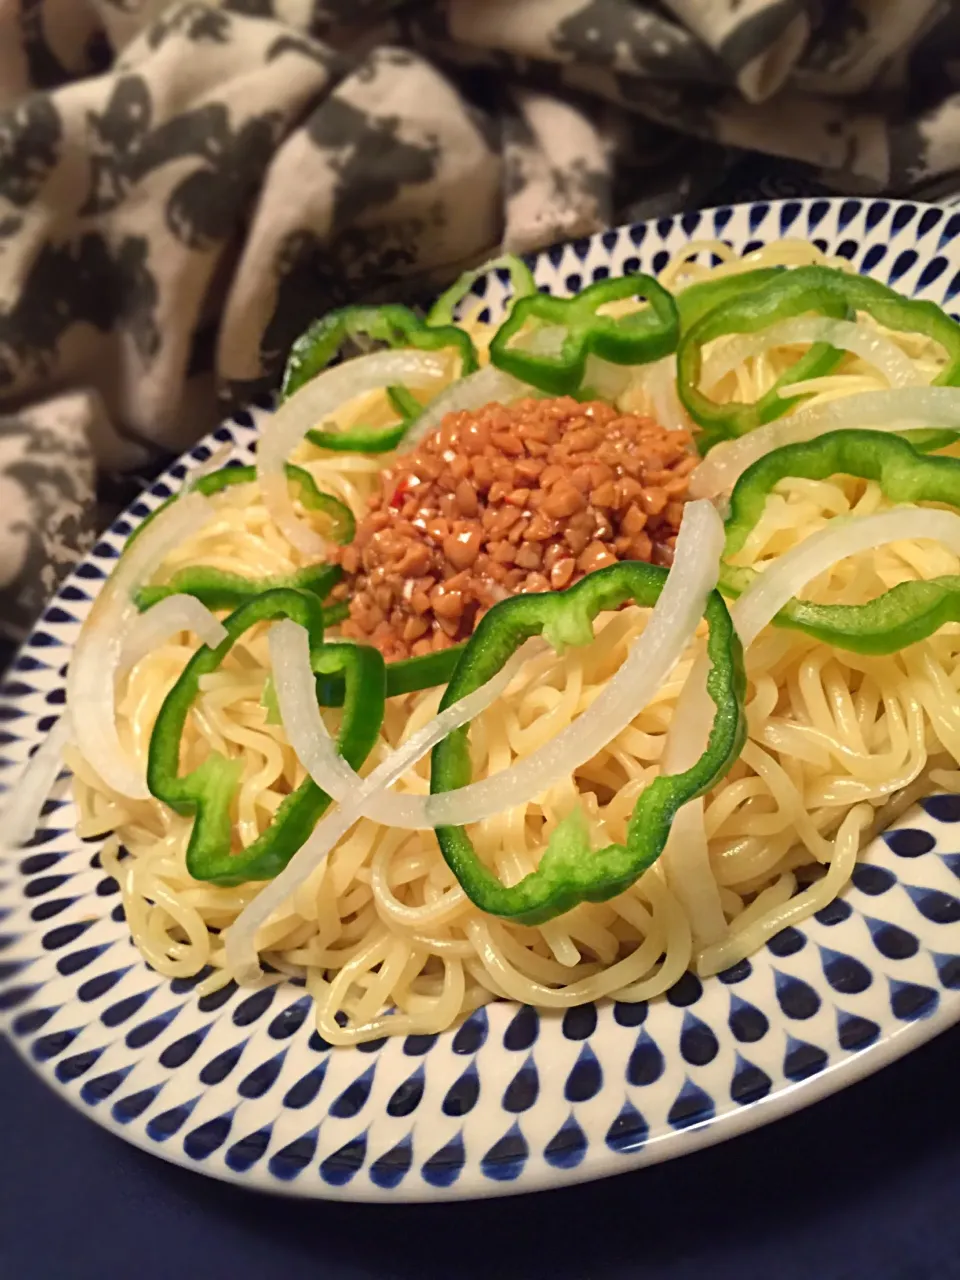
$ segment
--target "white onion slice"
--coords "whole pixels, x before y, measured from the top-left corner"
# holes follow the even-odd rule
[[[702,796],[684,805],[675,816],[662,857],[671,888],[681,902],[698,943],[706,945],[716,942],[727,933],[727,925],[720,899],[719,889],[709,861],[708,846],[704,820],[704,803]],[[677,702],[664,746],[660,769],[661,774],[674,774],[690,768],[706,750],[710,726],[717,710],[707,692],[706,681],[711,664],[704,653],[695,662]]]
[[[322,818],[305,844],[300,848],[280,874],[260,891],[224,935],[227,963],[240,981],[255,981],[260,975],[255,940],[257,931],[271,915],[312,873],[363,812],[367,798],[387,789],[432,748],[459,727],[473,719],[498,697],[528,657],[537,641],[528,641],[490,681],[442,711],[362,780],[350,769],[352,790],[344,804]],[[302,657],[303,629],[293,624],[296,629],[282,628],[279,652],[285,663],[282,680],[276,675],[278,701],[286,728],[288,721],[298,735],[303,722],[290,712],[289,698],[301,692],[286,663],[291,657],[284,645],[292,645],[292,668],[302,670]],[[316,707],[315,687],[304,700]],[[322,727],[320,742],[329,737]]]
[[[645,383],[656,419],[661,426],[669,430],[690,430],[691,423],[679,399],[676,384],[677,372],[676,355],[669,355],[650,365],[645,374]]]
[[[891,386],[897,388],[917,385],[922,379],[914,363],[893,341],[874,329],[853,321],[832,319],[824,316],[801,316],[773,324],[759,333],[738,335],[710,354],[703,364],[700,384],[710,388],[745,361],[778,346],[824,342],[857,355],[880,371]]]
[[[131,668],[145,656],[181,632],[192,632],[207,646],[214,649],[228,637],[223,625],[207,607],[194,597],[184,594],[175,594],[159,601],[145,612],[134,619],[124,638],[118,671],[119,675]]]
[[[893,541],[924,539],[941,542],[960,557],[960,516],[952,512],[926,508],[902,507],[859,518],[838,517],[773,562],[764,570],[731,608],[731,617],[746,648],[785,605],[811,581],[842,559]]]
[[[274,522],[291,544],[306,555],[323,556],[327,541],[297,517],[283,467],[309,430],[321,424],[345,404],[363,394],[393,385],[415,388],[434,388],[449,376],[449,364],[440,356],[413,350],[385,350],[348,360],[310,380],[280,406],[266,425],[258,445],[257,470],[264,502]]]
[[[164,508],[125,552],[97,598],[83,626],[71,659],[67,681],[67,699],[76,745],[106,785],[119,794],[142,800],[149,797],[142,771],[121,745],[115,722],[115,683],[126,633],[138,615],[132,596],[151,579],[169,553],[200,529],[211,517],[213,511],[207,498],[195,491]]]
[[[18,848],[31,839],[37,830],[44,805],[63,765],[63,751],[73,736],[69,713],[65,710],[38,750],[31,758],[16,784],[11,798],[0,813],[0,844],[10,848]]]
[[[492,365],[488,365],[453,383],[437,396],[417,419],[401,444],[404,451],[415,447],[424,437],[437,428],[448,413],[478,409],[492,402],[506,404],[526,394],[537,394],[534,389]]]
[[[427,830],[441,825],[466,825],[530,801],[594,756],[627,727],[658,690],[692,637],[702,616],[708,594],[716,584],[723,541],[723,526],[715,510],[707,503],[687,504],[678,538],[673,569],[646,627],[624,662],[586,712],[542,747],[500,772],[459,789],[431,796],[399,795],[381,791],[363,802],[362,814],[391,827]],[[278,702],[288,738],[302,763],[319,786],[340,802],[352,803],[358,779],[328,742],[318,743],[318,737],[327,733],[305,706],[308,662],[301,638],[296,665],[292,662],[286,634],[271,639]]]
[[[889,431],[936,427],[960,430],[960,388],[943,386],[905,388],[856,394],[809,406],[736,439],[717,445],[690,475],[690,494],[698,498],[714,498],[730,491],[738,478],[752,463],[769,452],[784,445],[809,440],[830,431],[862,428]]]

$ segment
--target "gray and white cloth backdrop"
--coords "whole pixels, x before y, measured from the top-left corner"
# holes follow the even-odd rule
[[[889,191],[937,198],[960,188],[960,4],[929,0],[330,0],[0,0],[0,632],[10,643],[22,636],[65,572],[89,546],[123,471],[148,473],[212,426],[224,409],[274,386],[290,340],[317,314],[350,300],[421,296],[500,246],[523,253],[618,222],[734,197],[744,172],[764,182],[781,173],[792,190]]]

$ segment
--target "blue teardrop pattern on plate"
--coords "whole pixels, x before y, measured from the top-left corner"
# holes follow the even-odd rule
[[[593,1002],[573,1007],[565,1011],[562,1022],[562,1032],[565,1038],[576,1041],[588,1039],[596,1029],[598,1016],[596,1006]]]
[[[669,1002],[676,1007],[685,1008],[696,1003],[703,996],[703,987],[699,978],[688,969],[666,992],[666,996]]]
[[[35,1034],[59,1011],[60,1006],[28,1010],[17,1016],[12,1023],[12,1029],[15,1035],[23,1037]]]
[[[532,1053],[516,1073],[504,1092],[501,1103],[504,1110],[516,1114],[527,1110],[536,1102],[539,1092],[539,1077]]]
[[[246,1027],[259,1019],[271,1006],[276,995],[277,989],[276,985],[271,985],[247,997],[233,1010],[232,1021],[237,1027]]]
[[[290,1182],[300,1175],[313,1161],[316,1151],[319,1131],[319,1127],[315,1127],[308,1132],[295,1139],[272,1155],[268,1163],[269,1172],[281,1181]]]
[[[238,1084],[237,1090],[241,1097],[252,1100],[260,1097],[273,1087],[280,1073],[287,1051],[285,1047],[278,1053],[255,1068]]]
[[[320,1174],[329,1185],[343,1186],[350,1182],[362,1168],[366,1158],[367,1144],[367,1137],[365,1133],[350,1141],[326,1158],[320,1165]]]
[[[100,1020],[106,1027],[115,1028],[125,1022],[140,1010],[146,1002],[159,988],[155,986],[143,991],[135,993],[110,1006],[101,1013]]]
[[[904,1021],[913,1021],[931,1016],[937,1009],[939,1002],[939,995],[935,990],[924,985],[908,982],[902,982],[888,979],[890,990],[890,1002],[892,1011],[897,1018]]]
[[[783,1070],[788,1079],[798,1083],[820,1072],[827,1066],[828,1054],[820,1047],[788,1036],[788,1042],[784,1061]]]
[[[933,959],[936,966],[939,980],[944,987],[951,990],[960,988],[960,955],[946,955],[934,953]]]
[[[839,209],[837,221],[838,231],[843,231],[856,216],[860,212],[861,206],[861,201],[856,199],[848,199],[843,201]]]
[[[163,1142],[176,1135],[189,1119],[200,1097],[197,1096],[154,1117],[147,1123],[147,1133],[155,1142]]]
[[[838,1010],[837,1015],[839,1044],[846,1052],[856,1052],[874,1043],[880,1035],[880,1028],[877,1023],[868,1018]]]
[[[464,1055],[476,1053],[486,1041],[489,1029],[489,1021],[486,1006],[482,1006],[470,1015],[458,1029],[453,1038],[452,1051],[457,1054]]]
[[[952,793],[945,793],[922,798],[919,803],[927,814],[938,823],[951,824],[960,822],[960,795]]]
[[[904,204],[895,210],[891,223],[891,228],[894,234],[900,231],[916,216],[917,210],[915,205],[911,204]]]
[[[439,1188],[448,1188],[456,1182],[464,1167],[466,1158],[462,1135],[458,1133],[454,1138],[425,1161],[421,1168],[421,1176],[429,1185]]]
[[[234,1070],[249,1040],[244,1040],[222,1051],[204,1065],[199,1074],[199,1079],[204,1085],[211,1086],[220,1083]]]
[[[299,1029],[307,1017],[313,1002],[311,996],[303,996],[273,1018],[268,1029],[268,1034],[271,1038],[279,1040],[288,1038],[294,1035]]]
[[[67,1084],[78,1079],[93,1067],[102,1055],[106,1046],[102,1046],[99,1048],[88,1050],[59,1061],[55,1069],[55,1074],[60,1083]]]
[[[84,1028],[74,1027],[42,1036],[37,1038],[31,1046],[31,1054],[36,1061],[43,1062],[53,1059],[66,1051]]]
[[[869,968],[855,957],[821,946],[819,950],[823,971],[829,985],[836,991],[843,994],[858,994],[869,988],[873,980],[873,976]]]
[[[167,1045],[160,1055],[160,1064],[168,1069],[174,1070],[182,1066],[191,1059],[205,1039],[213,1024],[207,1024]]]
[[[645,1030],[641,1030],[627,1064],[626,1077],[629,1084],[640,1087],[650,1085],[660,1078],[664,1070],[664,1056],[658,1045]]]
[[[231,1144],[224,1157],[227,1167],[237,1174],[245,1174],[262,1158],[266,1151],[272,1134],[272,1126],[268,1125]]]
[[[231,1111],[207,1121],[188,1133],[183,1140],[183,1149],[186,1155],[197,1161],[205,1160],[225,1143],[231,1132],[234,1112]]]
[[[713,1060],[719,1051],[719,1043],[713,1030],[704,1022],[686,1010],[684,1016],[680,1038],[680,1052],[684,1060],[691,1065],[704,1066]]]
[[[403,1045],[403,1053],[407,1056],[422,1056],[428,1053],[435,1045],[440,1037],[435,1033],[428,1034],[413,1034],[405,1037]]]
[[[409,1134],[396,1145],[372,1163],[369,1172],[371,1180],[377,1185],[386,1190],[392,1190],[399,1186],[411,1168],[413,1155],[411,1136]]]
[[[442,1110],[445,1115],[452,1117],[461,1117],[469,1113],[476,1104],[480,1091],[480,1082],[479,1075],[475,1062],[471,1062],[461,1075],[448,1089],[442,1103]]]
[[[648,1012],[648,1005],[647,1001],[627,1002],[617,1000],[614,1005],[613,1014],[615,1022],[622,1027],[632,1028],[642,1025],[646,1019]]]
[[[744,1059],[737,1054],[736,1069],[730,1085],[730,1094],[733,1101],[739,1105],[744,1106],[754,1103],[767,1095],[772,1087],[772,1080],[760,1067]]]
[[[791,200],[785,202],[781,207],[779,220],[780,236],[785,237],[801,212],[801,208],[800,201]]]
[[[536,1009],[528,1005],[523,1005],[513,1017],[504,1034],[504,1047],[511,1051],[520,1052],[529,1049],[536,1040],[539,1033],[539,1015]]]
[[[113,1095],[133,1069],[133,1064],[123,1068],[117,1069],[84,1082],[80,1092],[82,1100],[91,1107],[96,1106]]]
[[[588,1101],[597,1095],[602,1087],[603,1075],[600,1063],[589,1044],[584,1044],[577,1059],[568,1076],[564,1088],[564,1096],[569,1103],[580,1103]]]
[[[619,1154],[627,1154],[638,1151],[645,1145],[649,1135],[649,1125],[639,1110],[627,1100],[605,1134],[605,1143],[612,1150]]]
[[[367,1103],[372,1086],[376,1069],[375,1062],[361,1075],[350,1084],[332,1103],[330,1107],[330,1115],[339,1118],[350,1118],[358,1114]]]
[[[668,1114],[668,1122],[674,1129],[685,1129],[712,1119],[715,1114],[715,1104],[710,1095],[697,1085],[687,1079],[674,1101]]]
[[[111,1115],[116,1122],[122,1124],[128,1124],[143,1114],[154,1101],[163,1087],[163,1082],[138,1091],[120,1099],[114,1103],[111,1109]]]
[[[913,249],[904,249],[896,258],[890,268],[888,276],[888,280],[891,286],[896,284],[918,261],[918,253]]]
[[[847,901],[842,898],[836,898],[814,914],[814,919],[823,925],[831,927],[841,923],[848,919],[852,913],[852,909]]]
[[[197,999],[197,1007],[203,1014],[217,1012],[229,1002],[239,989],[237,984],[231,979],[222,987]]]
[[[916,235],[918,240],[928,234],[943,218],[943,211],[936,209],[928,209],[921,216],[918,225]]]
[[[544,1150],[544,1160],[553,1167],[561,1169],[574,1169],[583,1161],[588,1145],[586,1136],[572,1114],[548,1143]]]
[[[960,921],[960,899],[944,892],[911,885],[903,885],[918,911],[925,918],[932,923],[940,925],[954,924]]]
[[[853,870],[851,878],[854,886],[861,892],[873,897],[885,894],[896,882],[896,878],[890,871],[885,868],[867,863],[858,863]]]
[[[529,1146],[517,1121],[482,1157],[480,1165],[482,1173],[489,1179],[500,1182],[515,1181],[523,1171],[529,1156]]]
[[[894,854],[900,857],[910,859],[921,856],[936,848],[936,839],[931,833],[921,829],[911,828],[902,828],[883,833],[884,841]]]
[[[425,1074],[422,1062],[413,1073],[395,1089],[387,1104],[386,1110],[388,1115],[397,1118],[405,1117],[411,1114],[419,1105],[422,1099],[425,1083]]]
[[[0,994],[0,1012],[9,1012],[26,1003],[34,997],[44,984],[39,983],[9,988]]]
[[[796,1020],[804,1020],[814,1016],[820,1007],[821,1001],[814,988],[801,979],[774,969],[775,988],[778,1004],[786,1017]]]
[[[158,1037],[181,1011],[184,1005],[178,1005],[130,1030],[125,1037],[125,1041],[128,1047],[139,1049],[150,1043]]]
[[[315,1066],[297,1081],[289,1087],[282,1100],[284,1107],[295,1110],[303,1109],[314,1101],[321,1087],[327,1071],[328,1063],[325,1059]]]
[[[900,926],[887,921],[864,916],[873,944],[879,953],[887,959],[895,961],[907,959],[917,954],[920,944],[915,934]]]
[[[132,966],[126,966],[122,968],[98,974],[82,983],[77,992],[77,998],[85,1003],[93,1002],[109,992],[130,970]]]
[[[726,985],[734,985],[744,981],[752,975],[753,969],[750,960],[745,958],[717,974],[717,978]]]

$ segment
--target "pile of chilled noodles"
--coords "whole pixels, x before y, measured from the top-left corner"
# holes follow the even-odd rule
[[[924,792],[960,789],[960,326],[933,303],[906,298],[803,243],[784,240],[738,258],[723,242],[692,243],[659,275],[601,279],[571,299],[546,296],[516,259],[490,264],[513,289],[505,321],[493,326],[468,274],[424,316],[400,306],[342,308],[318,321],[293,348],[278,410],[264,428],[254,466],[217,457],[135,533],[85,624],[70,665],[67,716],[20,791],[21,809],[47,788],[61,752],[74,773],[82,836],[108,835],[102,864],[120,882],[128,926],[145,959],[162,975],[199,976],[201,993],[229,982],[305,981],[325,1039],[343,1045],[395,1033],[437,1033],[496,997],[559,1009],[606,996],[633,1003],[658,996],[689,970],[711,976],[741,962],[779,931],[824,907],[846,886],[864,844]]]

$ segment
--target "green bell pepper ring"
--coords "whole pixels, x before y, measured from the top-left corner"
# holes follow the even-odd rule
[[[268,590],[282,588],[307,591],[324,599],[343,576],[339,567],[321,563],[288,574],[256,579],[202,565],[188,566],[174,573],[166,583],[142,588],[134,599],[141,612],[173,594],[186,594],[196,597],[208,608],[215,610],[232,609]],[[323,512],[329,518],[328,535],[338,543],[351,541],[355,532],[355,520],[349,508],[338,499],[319,490],[309,472],[287,463],[286,470],[289,481],[299,487],[299,499],[306,510]],[[255,482],[257,469],[253,466],[229,466],[203,477],[196,482],[195,489],[209,496],[232,486]],[[154,512],[135,532],[135,537],[158,512]]]
[[[451,324],[429,326],[408,307],[397,304],[383,306],[349,306],[333,311],[316,321],[293,343],[282,380],[281,395],[285,400],[302,386],[327,368],[348,339],[366,338],[385,343],[391,348],[410,347],[424,351],[438,351],[454,348],[460,357],[460,376],[465,376],[478,368],[476,352],[468,333]]]
[[[331,799],[309,778],[283,800],[270,826],[245,850],[233,854],[230,806],[239,785],[242,763],[213,752],[191,773],[180,777],[179,766],[182,734],[202,676],[217,670],[239,637],[255,623],[290,618],[309,630],[313,669],[322,673],[338,670],[344,674],[346,691],[342,721],[336,748],[354,769],[360,768],[377,739],[384,713],[385,665],[379,651],[367,646],[323,643],[323,610],[316,598],[291,590],[271,590],[241,606],[223,622],[228,636],[215,650],[204,646],[195,653],[162,704],[154,726],[148,754],[147,781],[150,793],[182,815],[196,814],[186,854],[187,869],[195,879],[227,886],[268,879],[278,874],[309,836]]]
[[[478,280],[489,273],[504,268],[509,272],[512,288],[512,302],[538,292],[532,272],[518,256],[506,254],[488,261],[477,268],[463,272],[454,283],[437,298],[426,317],[426,324],[430,327],[455,324],[454,310],[463,301]]]
[[[327,537],[342,545],[351,541],[355,534],[355,519],[349,507],[340,500],[319,490],[308,470],[287,463],[285,469],[288,480],[299,488],[298,496],[305,510],[322,513],[328,520]],[[228,465],[218,470],[200,477],[188,487],[206,496],[213,496],[231,487],[256,482],[257,474],[255,465]],[[132,533],[127,541],[128,548],[159,514],[182,496],[177,494],[168,499],[150,513]]]
[[[239,574],[202,565],[186,567],[178,571],[164,584],[142,588],[135,597],[135,605],[143,612],[170,595],[181,594],[193,596],[212,611],[232,610],[272,589],[288,589],[307,592],[323,601],[343,576],[343,570],[338,566],[320,562],[287,575],[277,575],[261,579],[248,579]],[[323,606],[325,625],[334,625],[327,606]]]
[[[306,433],[306,439],[316,446],[330,451],[375,454],[390,452],[397,448],[418,416],[423,412],[423,407],[412,393],[401,387],[387,387],[387,395],[393,407],[400,416],[400,421],[383,427],[373,427],[359,426],[342,431],[313,428]]]
[[[946,351],[948,363],[934,381],[935,386],[960,384],[960,325],[933,303],[906,298],[874,279],[820,266],[806,266],[783,273],[760,288],[731,298],[706,313],[681,339],[677,354],[677,386],[680,400],[703,431],[700,443],[704,451],[719,441],[741,435],[786,413],[799,399],[781,397],[779,391],[793,383],[827,373],[843,354],[823,343],[814,344],[756,404],[718,404],[698,389],[702,365],[702,347],[711,341],[730,334],[758,332],[780,321],[811,312],[836,318],[860,311],[868,313],[881,325],[900,332],[918,332],[938,342]]]
[[[762,514],[767,497],[777,483],[788,476],[823,480],[835,475],[852,475],[877,482],[885,496],[896,502],[937,502],[960,509],[960,458],[925,456],[896,434],[866,430],[841,430],[807,441],[781,447],[758,459],[739,478],[731,494],[724,555],[730,558],[740,550]],[[960,576],[947,575],[932,579],[901,583],[863,605],[825,605],[793,599],[774,618],[775,625],[798,630],[834,647],[872,655],[890,654],[928,637],[948,621],[960,621]],[[730,596],[740,595],[755,581],[758,571],[725,563],[721,572],[720,589]]]
[[[712,591],[704,612],[709,626],[707,653],[711,664],[706,690],[716,708],[706,751],[688,771],[655,779],[640,795],[629,822],[626,842],[593,851],[575,823],[560,824],[535,870],[514,886],[504,886],[478,856],[464,827],[439,827],[436,832],[444,858],[472,902],[483,911],[524,924],[538,925],[571,909],[582,901],[602,902],[626,890],[661,854],[677,810],[685,803],[705,793],[725,775],[740,753],[746,734],[745,696],[746,680],[741,646],[721,595]],[[603,610],[616,609],[629,599],[646,608],[655,604],[667,579],[667,569],[639,562],[622,562],[594,572],[563,592],[515,597],[499,603],[484,616],[465,649],[441,702],[442,709],[471,692],[495,675],[526,638],[542,633],[555,642],[580,644],[592,638],[592,620]],[[430,793],[437,794],[468,784],[472,778],[467,725],[433,748]]]
[[[391,662],[386,664],[386,694],[387,698],[424,690],[448,682],[465,647],[463,644],[425,655]],[[341,674],[318,675],[317,684],[317,695],[320,706],[336,707],[342,705],[345,694],[345,683]],[[329,612],[325,606],[325,618],[330,626]]]
[[[706,314],[718,306],[749,291],[757,288],[785,272],[786,267],[774,266],[696,282],[674,295],[679,315],[681,333],[685,333]]]
[[[575,394],[583,382],[588,355],[622,365],[639,365],[654,361],[674,351],[679,335],[678,311],[672,295],[650,276],[641,274],[597,282],[572,298],[558,298],[539,293],[519,299],[489,345],[491,363],[542,391],[556,395]],[[566,329],[559,354],[553,355],[537,353],[511,343],[531,320]],[[604,304],[635,297],[645,297],[650,306],[618,318],[597,313]]]

